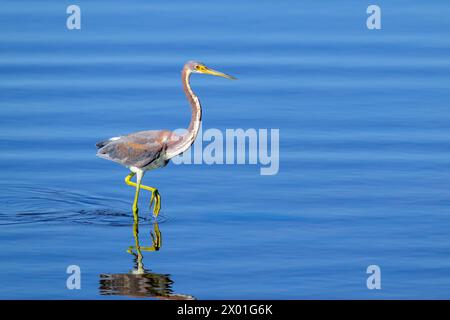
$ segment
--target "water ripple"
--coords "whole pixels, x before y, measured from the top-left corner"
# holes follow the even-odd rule
[[[43,188],[31,186],[3,186],[0,201],[3,205],[0,214],[0,225],[34,224],[39,223],[61,223],[66,224],[71,223],[87,225],[116,226],[130,226],[133,222],[133,216],[131,211],[129,202],[115,198],[105,197],[53,188]],[[150,214],[142,213],[139,220],[144,223],[151,223],[153,219]],[[167,219],[160,215],[157,222],[163,222]]]

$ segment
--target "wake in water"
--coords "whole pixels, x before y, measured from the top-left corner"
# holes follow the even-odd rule
[[[121,226],[129,226],[133,224],[133,215],[130,209],[131,204],[125,201],[109,197],[101,197],[90,194],[85,194],[78,192],[64,190],[23,185],[3,187],[3,191],[0,195],[0,202],[2,205],[0,209],[0,225],[30,224],[41,223],[60,223],[64,224],[71,223],[90,225]],[[144,223],[149,223],[154,219],[148,214],[143,214],[139,219]],[[162,224],[166,219],[162,215],[157,219]]]

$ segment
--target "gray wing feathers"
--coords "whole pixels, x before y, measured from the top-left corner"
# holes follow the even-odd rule
[[[97,144],[98,149],[97,156],[116,162],[128,167],[132,166],[140,168],[146,167],[154,161],[160,158],[165,150],[165,143],[159,141],[165,141],[160,139],[163,132],[157,131],[145,131],[132,134],[111,140],[103,141]]]

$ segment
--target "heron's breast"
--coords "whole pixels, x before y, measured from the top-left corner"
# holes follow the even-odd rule
[[[165,152],[161,152],[157,158],[148,165],[142,168],[142,170],[147,171],[155,169],[164,167],[167,165],[168,161],[165,156]]]

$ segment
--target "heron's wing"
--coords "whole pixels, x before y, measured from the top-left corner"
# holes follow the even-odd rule
[[[97,156],[113,161],[117,162],[125,166],[129,167],[133,166],[138,168],[142,168],[147,166],[157,159],[159,159],[164,151],[165,153],[167,137],[170,136],[170,131],[143,131],[124,136],[112,138],[112,139],[97,143],[98,151]]]

